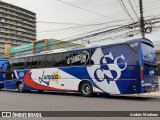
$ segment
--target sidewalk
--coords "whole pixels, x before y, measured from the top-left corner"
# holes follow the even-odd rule
[[[160,97],[160,91],[156,92],[155,92],[140,94],[143,96],[151,96],[152,97],[153,96]]]
[[[152,92],[148,93],[136,94],[127,94],[124,96],[137,97],[159,97],[160,99],[160,91],[156,92]]]
[[[148,93],[134,94],[125,94],[115,95],[118,96],[122,96],[135,97],[156,97],[160,98],[160,91],[156,92],[152,92]]]

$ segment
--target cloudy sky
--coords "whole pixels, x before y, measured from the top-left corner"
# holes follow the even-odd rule
[[[139,0],[123,0],[126,7],[130,14],[132,18],[132,20],[125,12],[122,8],[119,2],[121,0],[1,0],[27,9],[36,13],[37,15],[37,39],[52,38],[61,39],[78,34],[83,34],[86,32],[100,28],[102,28],[102,26],[94,26],[94,28],[85,27],[85,29],[74,29],[74,27],[81,25],[97,24],[105,22],[111,22],[119,20],[126,20],[123,24],[126,23],[132,23],[134,19],[134,21],[138,21],[139,17]],[[160,15],[160,1],[158,0],[143,0],[144,4],[144,15],[146,20],[148,16],[153,17],[157,16],[156,17]],[[159,32],[158,30],[150,34],[146,35],[146,37],[153,40],[153,41],[160,40],[159,37]],[[139,35],[138,35],[133,38],[140,37],[140,35]],[[132,7],[133,5],[135,12],[133,11]],[[116,23],[117,26],[117,24],[121,24],[123,23]],[[65,29],[67,28],[71,28],[73,29]],[[131,2],[132,6],[130,4],[129,1]],[[107,24],[109,26],[112,24]],[[48,23],[43,23],[43,22],[47,22]],[[112,23],[113,26],[115,24],[113,23]]]

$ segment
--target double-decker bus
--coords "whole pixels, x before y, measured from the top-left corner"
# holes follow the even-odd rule
[[[158,90],[157,66],[156,61],[154,47],[153,43],[147,39],[135,39],[129,41],[115,44],[93,47],[82,49],[69,50],[65,51],[42,54],[30,56],[21,57],[17,57],[10,59],[6,73],[4,88],[9,89],[18,89],[19,92],[24,92],[33,90],[44,91],[51,91],[74,92],[80,92],[84,96],[90,96],[94,93],[117,94],[136,94],[154,91]]]
[[[4,88],[4,80],[7,67],[8,64],[6,63],[10,60],[7,58],[0,58],[0,89],[3,88]]]

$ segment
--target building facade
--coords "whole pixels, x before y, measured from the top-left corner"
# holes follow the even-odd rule
[[[14,47],[31,43],[35,40],[36,40],[36,14],[30,11],[16,6],[11,4],[6,3],[2,1],[0,1],[0,56],[3,56],[7,48],[4,47],[6,46],[10,46]]]
[[[31,43],[24,45],[15,47],[11,47],[9,50],[9,55],[10,57],[23,56],[35,54],[37,54],[41,52],[60,50],[64,50],[65,48],[65,50],[74,49],[81,48],[85,48],[86,46],[80,44],[76,44],[68,41],[67,43],[67,41],[63,41],[55,39],[49,38],[51,39],[47,39],[37,40],[32,43]]]

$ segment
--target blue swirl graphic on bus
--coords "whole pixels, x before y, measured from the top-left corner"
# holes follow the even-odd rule
[[[127,65],[127,62],[122,62],[118,63],[119,60],[124,61],[125,61],[125,59],[123,55],[119,56],[118,57],[114,59],[114,58],[111,52],[107,55],[104,55],[100,60],[100,68],[96,69],[94,73],[94,75],[95,79],[99,82],[101,82],[105,80],[109,83],[107,84],[111,83],[108,81],[113,81],[118,80],[121,76],[121,72],[126,69]]]

